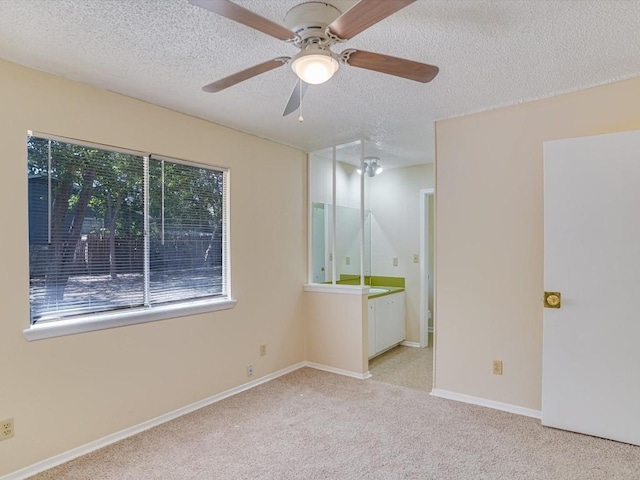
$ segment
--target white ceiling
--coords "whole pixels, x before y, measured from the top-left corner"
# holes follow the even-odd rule
[[[263,61],[296,53],[296,48],[269,36],[189,4],[187,0],[0,0],[0,57],[140,99],[308,151],[367,137],[367,155],[379,155],[386,167],[433,162],[433,120],[516,103],[640,75],[640,1],[634,0],[533,0],[419,0],[341,45],[334,46],[334,51],[353,48],[393,55],[439,66],[441,73],[430,83],[424,84],[352,67],[343,67],[328,83],[310,88],[303,102],[305,122],[299,123],[296,113],[284,118],[280,115],[295,84],[296,76],[287,66],[266,73],[215,94],[201,92],[201,86]],[[285,13],[300,0],[236,0],[239,4],[282,25]],[[327,0],[344,12],[356,0]]]

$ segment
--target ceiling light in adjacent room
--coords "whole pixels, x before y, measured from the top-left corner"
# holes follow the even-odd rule
[[[379,161],[380,161],[379,157],[365,157],[364,162],[365,168],[365,172],[369,177],[373,177],[383,172],[383,168]],[[362,171],[359,167],[356,172],[361,175]]]

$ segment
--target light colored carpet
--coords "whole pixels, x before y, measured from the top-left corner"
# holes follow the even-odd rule
[[[285,376],[172,421],[34,477],[39,480],[56,479],[136,479],[270,479],[360,479],[525,480],[636,480],[640,478],[640,448],[587,436],[541,427],[539,420],[429,396],[427,392],[369,380],[363,381],[311,369],[303,368]]]
[[[432,387],[433,365],[433,348],[418,348],[403,346],[398,346],[374,358],[369,361],[369,370],[372,375],[374,380],[401,386],[418,389],[431,392]]]

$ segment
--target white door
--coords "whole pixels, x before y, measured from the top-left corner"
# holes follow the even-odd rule
[[[543,381],[542,424],[549,426],[640,445],[640,131],[547,142],[544,146],[544,290],[562,293],[560,309],[544,308],[543,343]]]

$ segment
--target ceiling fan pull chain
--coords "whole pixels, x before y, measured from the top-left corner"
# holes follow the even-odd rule
[[[299,122],[303,122],[304,120],[302,112],[303,98],[303,89],[302,80],[299,79],[299,93],[300,97],[299,110],[299,119],[298,117]]]

